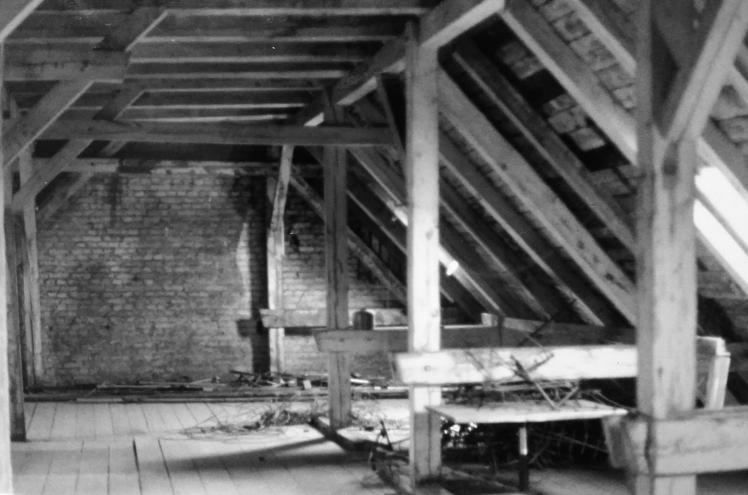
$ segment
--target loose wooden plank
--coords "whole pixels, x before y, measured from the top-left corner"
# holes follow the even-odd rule
[[[354,147],[359,146],[389,146],[390,136],[386,129],[371,129],[340,127],[327,127],[315,128],[275,125],[253,126],[231,123],[203,123],[199,124],[183,123],[133,123],[98,121],[90,121],[62,118],[50,127],[44,134],[47,139],[67,139],[73,137],[80,139],[118,141],[185,143],[222,144],[294,144],[312,146]]]
[[[596,419],[611,416],[620,416],[628,414],[628,410],[585,400],[574,400],[565,403],[554,409],[546,402],[520,402],[484,403],[478,407],[469,405],[455,404],[446,404],[429,408],[432,412],[457,423],[496,424],[527,423],[573,420]]]
[[[356,354],[374,352],[405,352],[407,348],[408,335],[407,330],[357,331],[335,330],[315,332],[315,337],[319,350],[323,352],[346,352]],[[442,348],[463,348],[478,347],[482,345],[491,346],[501,346],[501,333],[499,327],[478,327],[474,329],[465,328],[454,330],[442,329]]]
[[[479,348],[403,354],[395,354],[395,363],[398,376],[404,383],[430,385],[462,383],[477,383],[516,380],[520,379],[515,372],[515,361],[520,363],[534,380],[569,380],[603,378],[621,378],[635,376],[637,371],[637,360],[636,349],[632,346],[590,346],[527,348]]]
[[[439,254],[439,142],[437,77],[438,73],[437,49],[419,45],[417,34],[411,29],[407,40],[406,55],[406,145],[405,168],[408,225],[407,240],[407,266],[409,350],[417,352],[436,351],[441,347],[441,326]],[[412,482],[414,486],[419,480],[437,474],[441,466],[440,426],[426,408],[441,404],[441,390],[437,387],[412,387],[409,391],[409,402],[411,439],[409,453]]]

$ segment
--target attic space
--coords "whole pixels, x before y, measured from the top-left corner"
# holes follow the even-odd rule
[[[0,361],[0,494],[386,494],[687,495],[748,493],[748,275],[748,1],[722,0],[5,0],[0,2],[0,191],[5,213],[0,232]]]

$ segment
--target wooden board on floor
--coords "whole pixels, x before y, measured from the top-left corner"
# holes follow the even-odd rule
[[[625,409],[613,407],[585,400],[572,400],[554,408],[547,402],[519,402],[485,403],[479,406],[460,404],[446,404],[429,407],[431,411],[444,417],[456,423],[492,423],[496,424],[513,423],[525,423],[590,419],[597,419],[610,416],[622,416],[629,412]]]
[[[109,455],[109,448],[107,444],[93,441],[85,441],[80,459],[80,467],[77,484],[76,485],[75,494],[85,495],[97,493],[101,494],[107,493],[108,485]]]
[[[174,494],[159,441],[158,439],[148,438],[135,438],[136,453],[137,451],[140,482],[142,495],[165,495]]]
[[[122,441],[113,443],[110,447],[109,452],[109,472],[108,495],[139,495],[140,493],[138,474],[136,462],[133,442],[131,441]]]

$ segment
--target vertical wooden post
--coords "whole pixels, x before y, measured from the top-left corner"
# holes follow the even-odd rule
[[[20,305],[18,271],[18,260],[19,256],[16,232],[20,232],[20,219],[16,215],[11,206],[12,194],[12,168],[8,167],[4,169],[4,218],[6,247],[7,289],[7,301],[8,357],[8,368],[10,379],[10,410],[11,440],[16,441],[26,441],[24,404],[23,351],[23,340],[21,330]]]
[[[406,155],[405,168],[408,210],[407,253],[408,259],[407,271],[409,352],[437,351],[440,347],[441,308],[440,303],[439,245],[439,194],[437,76],[438,65],[436,48],[426,48],[420,45],[412,24],[408,29],[406,56]],[[410,459],[413,483],[438,475],[441,464],[440,421],[425,408],[441,403],[441,391],[439,387],[413,387],[409,389],[410,401],[410,424],[411,430]]]
[[[8,364],[8,332],[6,314],[6,263],[0,261],[0,493],[13,493],[10,448],[9,387]],[[5,260],[5,229],[4,222],[0,225],[0,260]],[[2,72],[4,65],[4,40],[0,38],[0,81],[3,81]],[[0,163],[4,163],[2,152],[2,146],[0,146]],[[0,184],[0,195],[4,195],[4,185]],[[0,126],[0,145],[2,142],[2,126]],[[5,180],[4,174],[0,174],[0,182]],[[0,204],[5,204],[4,199]]]
[[[348,284],[347,207],[347,181],[346,152],[344,148],[328,147],[324,151],[325,243],[327,291],[327,326],[332,329],[344,329],[349,327],[348,300]],[[344,353],[330,353],[328,366],[329,380],[328,384],[330,424],[332,428],[337,429],[350,424],[351,401],[350,356]],[[334,109],[330,108],[328,114],[334,120]]]
[[[695,136],[689,132],[668,140],[669,129],[663,124],[664,104],[676,68],[669,50],[657,25],[654,1],[641,2],[641,25],[638,56],[637,99],[638,158],[642,174],[639,184],[637,203],[637,334],[638,362],[637,399],[639,411],[651,418],[652,424],[675,414],[693,409],[695,398],[696,270],[693,207],[695,193],[694,176],[696,165]],[[636,495],[696,494],[696,479],[693,475],[665,477],[650,472],[636,475],[635,489]]]
[[[23,300],[23,314],[25,333],[25,340],[27,367],[27,374],[30,384],[37,384],[43,373],[42,345],[41,338],[42,334],[38,260],[36,203],[35,198],[25,205],[22,212],[23,220],[23,227],[21,243],[24,249],[22,258],[23,268],[22,272]],[[27,150],[19,155],[19,171],[21,184],[26,183],[33,174],[33,161],[31,151]]]
[[[268,193],[272,199],[272,209],[270,225],[267,235],[267,265],[268,287],[268,308],[276,310],[283,309],[283,261],[285,257],[285,229],[284,216],[294,148],[293,146],[283,146],[282,150],[278,176],[276,181],[268,181]],[[285,370],[284,347],[285,328],[269,328],[269,346],[270,370],[279,374]]]

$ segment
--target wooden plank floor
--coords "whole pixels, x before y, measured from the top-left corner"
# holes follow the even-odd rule
[[[384,486],[367,466],[365,457],[350,454],[324,439],[320,433],[306,425],[264,429],[244,434],[229,433],[210,427],[252,421],[269,408],[267,404],[227,403],[64,403],[40,402],[27,404],[26,410],[29,442],[13,444],[13,457],[15,493],[21,495],[55,494],[150,495],[191,495],[260,493],[293,495],[340,494],[391,494],[392,490]],[[309,404],[297,404],[291,407],[307,408]]]

